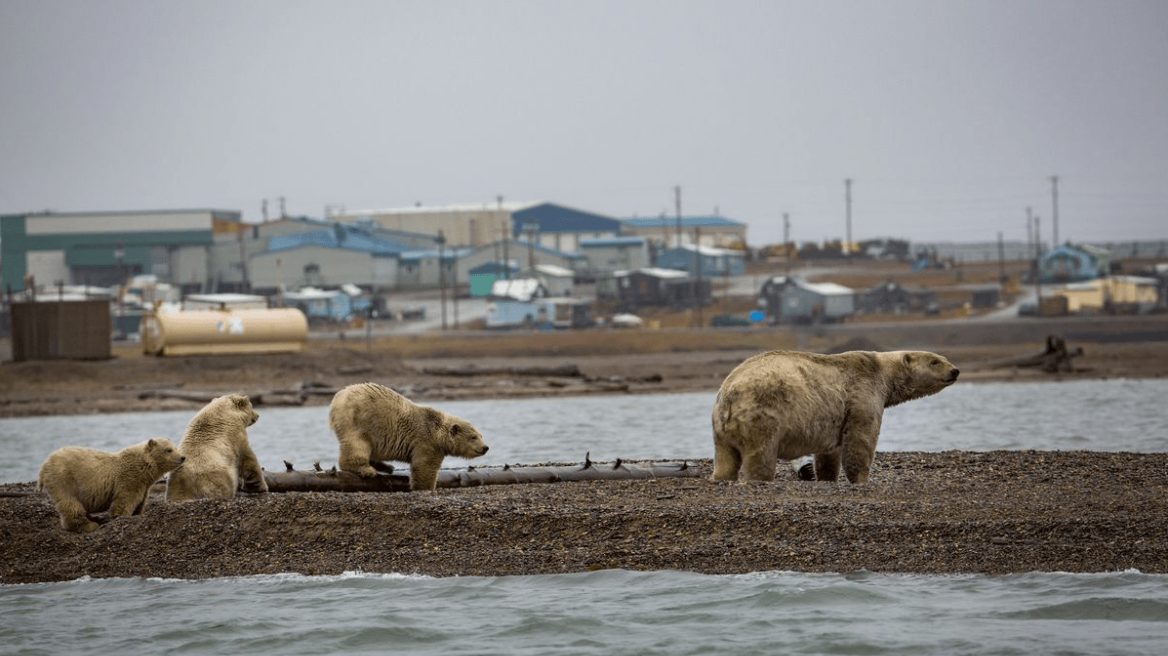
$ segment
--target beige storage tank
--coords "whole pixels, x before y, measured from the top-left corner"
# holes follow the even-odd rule
[[[308,327],[306,316],[298,309],[281,308],[277,309],[223,310],[207,310],[149,313],[143,315],[140,333],[145,353],[164,356],[254,353],[300,352],[304,348]]]

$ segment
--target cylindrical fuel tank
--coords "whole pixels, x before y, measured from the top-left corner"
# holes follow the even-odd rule
[[[306,316],[298,309],[279,308],[275,309],[209,310],[152,313],[142,316],[141,335],[144,352],[159,355],[186,355],[209,354],[295,352],[303,351],[308,327]]]

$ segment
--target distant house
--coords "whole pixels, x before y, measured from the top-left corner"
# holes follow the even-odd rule
[[[583,300],[548,297],[548,291],[542,281],[534,278],[521,278],[496,281],[492,287],[491,300],[487,308],[485,318],[487,328],[494,329],[527,328],[583,328],[591,324],[590,304]]]
[[[459,282],[468,282],[471,269],[481,274],[484,270],[476,270],[480,266],[490,264],[500,266],[496,276],[500,279],[508,277],[521,268],[539,265],[552,265],[579,272],[586,268],[586,259],[579,253],[558,251],[532,242],[510,240],[494,242],[460,253],[456,266]],[[504,261],[513,268],[509,272],[503,271],[501,265]]]
[[[1090,281],[1070,284],[1053,294],[1066,299],[1067,311],[1074,314],[1088,314],[1104,312],[1126,314],[1135,314],[1151,312],[1164,306],[1164,300],[1159,296],[1157,279],[1133,276],[1113,276]]]
[[[580,253],[586,258],[587,266],[584,272],[586,278],[594,279],[609,276],[616,271],[624,271],[651,266],[647,239],[637,236],[616,237],[583,239],[579,241]]]
[[[573,293],[575,273],[572,269],[548,264],[537,264],[531,267],[516,272],[512,277],[520,279],[530,278],[540,281],[546,288],[550,296],[569,296]]]
[[[1088,245],[1074,246],[1068,244],[1056,247],[1043,254],[1039,261],[1040,281],[1048,283],[1078,282],[1094,279],[1108,274],[1110,267],[1110,256],[1108,251]]]
[[[355,315],[362,315],[371,307],[368,297],[355,297],[341,290],[326,290],[307,287],[295,292],[284,292],[283,297],[285,306],[300,309],[311,323],[328,322],[347,322]]]
[[[937,310],[937,299],[935,291],[913,287],[907,287],[894,281],[888,281],[856,294],[855,302],[856,310],[865,312],[884,313],[925,312]]]
[[[808,323],[840,321],[855,313],[856,301],[856,294],[854,290],[838,284],[829,282],[813,283],[785,276],[775,276],[764,283],[759,293],[759,303],[771,318],[772,323]]]
[[[661,268],[682,270],[696,276],[699,265],[701,277],[713,277],[729,275],[742,275],[745,271],[745,255],[743,251],[685,244],[680,247],[663,251],[658,255],[657,266]]]
[[[506,280],[514,277],[519,268],[514,262],[506,263],[495,261],[489,261],[466,270],[469,284],[469,292],[472,297],[484,297],[490,295],[494,283],[498,280]]]
[[[648,306],[684,307],[692,305],[698,298],[704,306],[710,301],[710,280],[697,281],[684,272],[670,269],[654,268],[643,268],[632,271],[618,272],[614,275],[617,291],[617,297],[624,307],[631,309]]]

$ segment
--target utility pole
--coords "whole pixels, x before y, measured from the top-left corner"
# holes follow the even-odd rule
[[[1032,208],[1028,206],[1026,209],[1027,216],[1026,220],[1027,242],[1027,254],[1033,252],[1033,225]]]
[[[846,234],[844,248],[844,256],[850,256],[850,247],[852,239],[852,216],[851,207],[852,203],[851,192],[852,179],[845,179],[846,220]]]
[[[1052,188],[1052,199],[1053,203],[1052,222],[1052,246],[1057,248],[1059,244],[1058,223],[1058,176],[1051,176]]]
[[[681,186],[674,186],[675,198],[676,222],[676,245],[679,249],[682,244],[682,225],[681,202]]]
[[[792,248],[790,244],[790,227],[789,214],[784,212],[783,217],[783,227],[784,233],[783,241],[785,257],[785,269],[787,274],[789,274],[792,256]]]
[[[504,240],[503,245],[503,275],[506,280],[510,280],[509,261],[509,252],[510,222],[505,220],[504,225],[503,236]],[[502,217],[503,212],[503,195],[497,195],[498,209]]]
[[[702,279],[703,257],[700,248],[700,228],[695,227],[694,234],[694,245],[696,265],[696,277],[695,296],[697,312],[697,324],[698,328],[703,328],[703,313],[702,309],[704,297],[702,290]]]
[[[1005,262],[1004,247],[1003,234],[1000,230],[997,234],[998,257],[999,261],[999,280],[1000,284],[1004,284],[1007,279],[1005,271]]]
[[[443,231],[440,228],[437,239],[439,250],[438,264],[439,268],[439,279],[441,306],[442,329],[445,333],[447,329],[445,267],[444,261],[445,257],[444,249],[445,239]]]
[[[1042,316],[1041,267],[1041,253],[1042,251],[1040,233],[1040,218],[1036,215],[1033,220],[1034,224],[1035,250],[1035,278],[1036,300],[1036,316]]]

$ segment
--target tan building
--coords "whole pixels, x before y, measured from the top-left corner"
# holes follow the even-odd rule
[[[379,227],[390,230],[435,235],[442,233],[448,246],[467,247],[478,247],[507,238],[512,238],[512,214],[532,204],[526,203],[503,202],[474,205],[419,206],[391,209],[350,211],[329,215],[327,219],[343,223],[371,222]]]
[[[675,248],[680,245],[693,244],[695,235],[699,237],[700,245],[721,248],[742,248],[747,242],[747,224],[718,215],[709,216],[681,216],[681,238],[679,243],[677,234],[678,222],[677,217],[632,218],[622,219],[621,236],[640,236],[668,248]]]

